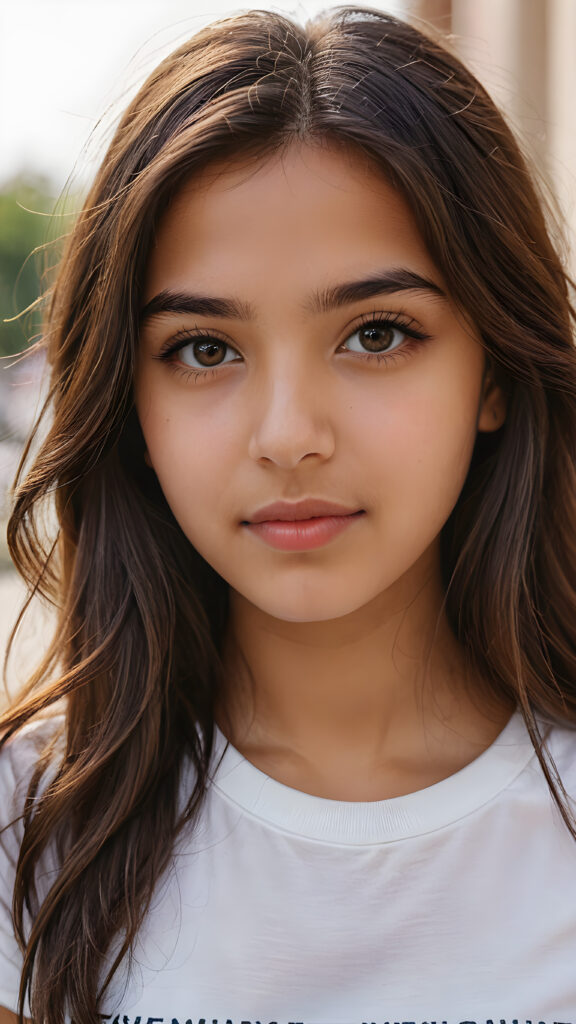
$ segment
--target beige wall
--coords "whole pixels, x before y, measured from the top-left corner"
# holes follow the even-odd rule
[[[570,234],[572,275],[576,278],[576,0],[549,0],[548,63],[548,128],[551,176],[565,213]]]
[[[539,169],[543,172],[559,201],[567,240],[571,248],[570,270],[576,276],[576,135],[575,124],[576,92],[576,0],[413,0],[408,0],[407,9],[451,35],[454,47],[474,71],[507,115]]]

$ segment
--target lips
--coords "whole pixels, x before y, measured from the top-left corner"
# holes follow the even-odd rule
[[[319,499],[308,499],[295,503],[291,503],[282,501],[273,503],[258,510],[246,521],[250,523],[260,523],[268,521],[282,521],[291,522],[329,516],[349,516],[364,510],[357,507],[348,507],[340,504]]]

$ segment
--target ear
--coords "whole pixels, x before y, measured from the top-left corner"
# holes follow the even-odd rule
[[[505,423],[507,407],[506,397],[502,388],[496,381],[493,369],[488,362],[484,376],[482,394],[478,417],[477,426],[478,431],[493,432],[499,429]]]

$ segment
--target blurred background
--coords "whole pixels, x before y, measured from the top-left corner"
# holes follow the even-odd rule
[[[213,19],[253,7],[266,7],[302,21],[333,3],[328,0],[306,0],[294,5],[252,3],[231,5],[217,0],[71,0],[0,0],[0,393],[0,655],[24,595],[22,587],[11,567],[6,545],[6,524],[10,487],[25,440],[43,393],[43,362],[36,354],[23,360],[19,355],[39,334],[39,316],[33,311],[13,320],[33,303],[49,281],[50,268],[57,260],[59,240],[67,233],[120,113],[149,72],[173,48]],[[440,30],[485,85],[513,124],[536,168],[556,195],[566,239],[566,260],[576,276],[576,138],[573,109],[576,93],[576,0],[397,0],[362,5],[422,20]],[[50,625],[50,614],[36,606],[7,676],[12,686],[17,686],[33,663]]]

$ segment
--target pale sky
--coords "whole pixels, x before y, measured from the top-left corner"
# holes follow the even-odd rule
[[[326,7],[337,5],[331,0],[286,0],[286,4],[253,1],[245,4],[216,0],[37,0],[0,0],[0,183],[25,167],[46,173],[54,182],[54,195],[58,194],[72,173],[80,185],[92,176],[105,138],[104,126],[116,116],[153,67],[171,50],[204,25],[221,16],[254,7],[274,10],[302,20]],[[400,0],[361,4],[400,14],[405,4]]]

